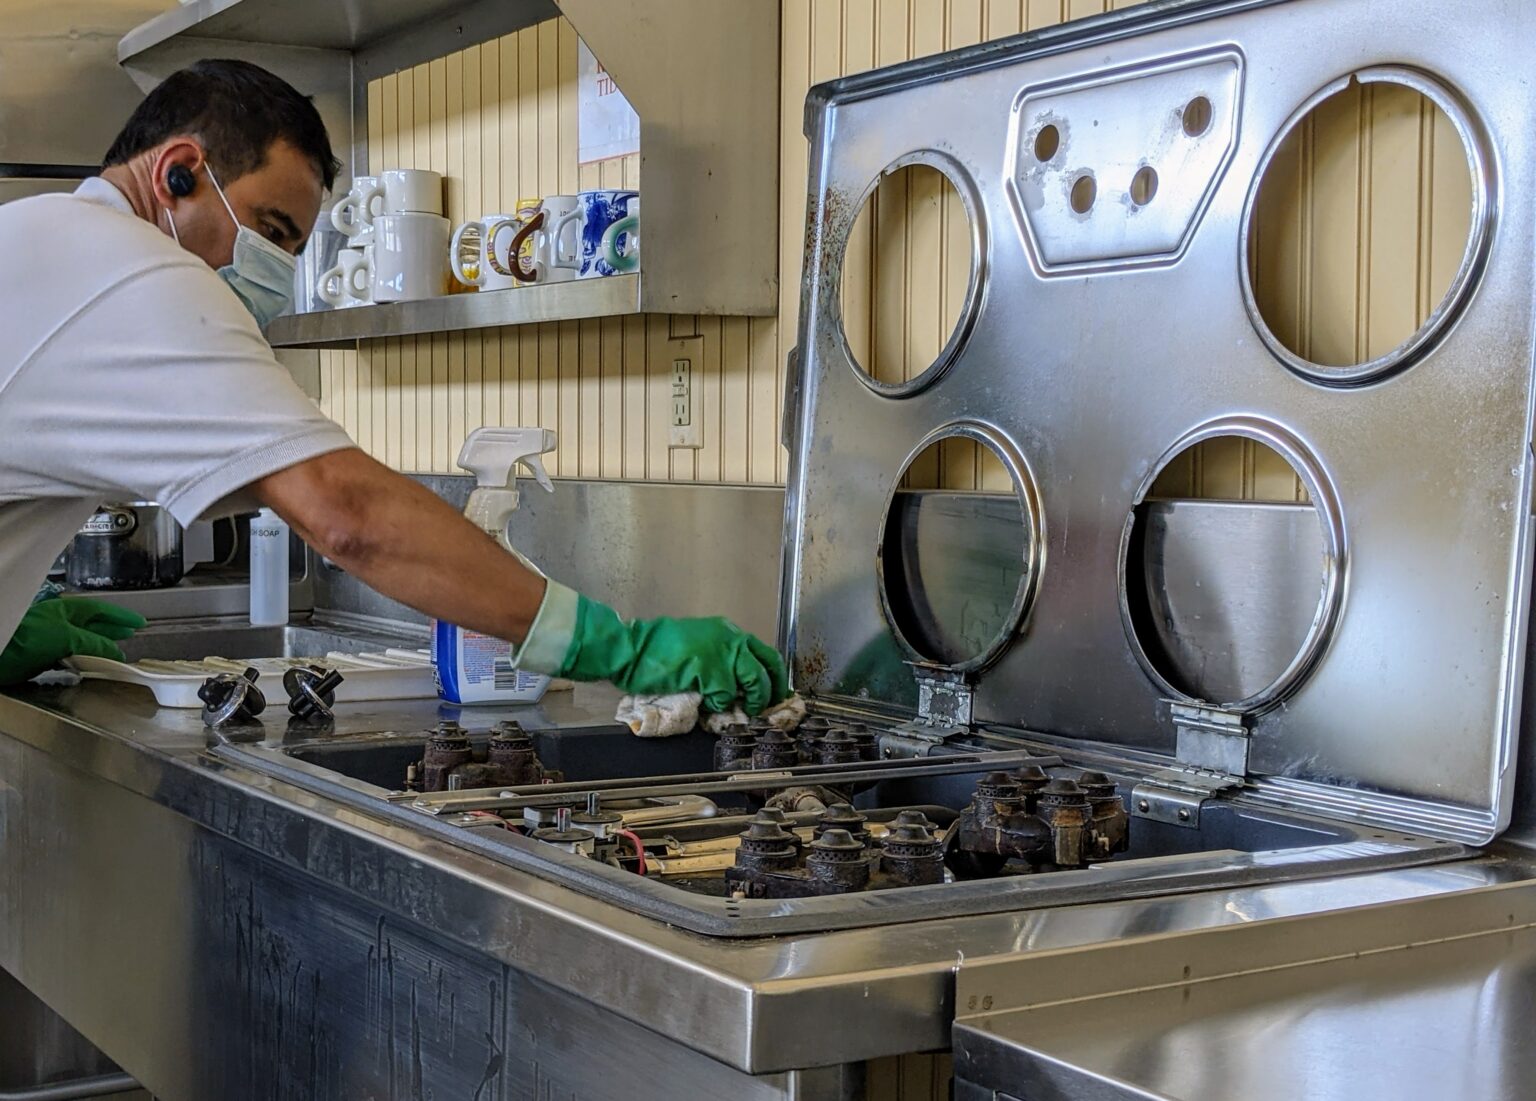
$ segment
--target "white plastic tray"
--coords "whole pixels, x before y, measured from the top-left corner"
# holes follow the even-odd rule
[[[288,668],[313,664],[338,670],[345,678],[336,691],[336,703],[428,698],[438,695],[429,651],[393,649],[378,653],[345,654],[333,651],[322,658],[264,658],[247,660],[210,657],[200,660],[145,660],[130,664],[95,657],[77,656],[64,662],[86,678],[117,681],[149,687],[160,706],[175,708],[199,708],[203,705],[196,693],[209,676],[254,667],[270,700],[273,690],[281,694],[281,676]]]

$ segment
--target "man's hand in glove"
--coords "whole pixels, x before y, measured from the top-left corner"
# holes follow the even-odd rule
[[[578,680],[608,680],[630,695],[655,696],[683,692],[699,692],[708,711],[726,711],[741,701],[746,711],[754,715],[789,696],[784,661],[772,647],[721,618],[679,619],[661,618],[624,623],[614,610],[550,580],[536,620],[517,656],[520,669]]]
[[[146,623],[143,617],[134,612],[108,603],[82,598],[53,598],[40,601],[29,607],[9,642],[0,653],[0,685],[22,684],[70,655],[87,655],[123,661],[125,657],[116,643],[129,637]]]

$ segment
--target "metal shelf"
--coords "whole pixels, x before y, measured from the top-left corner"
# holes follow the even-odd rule
[[[275,346],[338,347],[356,339],[630,313],[772,316],[778,309],[779,4],[763,0],[192,0],[137,27],[119,42],[119,62],[146,92],[175,70],[209,56],[236,57],[267,67],[312,97],[348,166],[368,164],[367,86],[375,78],[559,16],[567,18],[617,83],[641,119],[639,189],[644,196],[645,278],[608,279],[281,319],[268,330]],[[344,171],[338,190],[351,182]]]
[[[362,340],[577,319],[633,315],[641,312],[640,275],[630,274],[495,291],[460,294],[418,301],[382,304],[286,316],[275,319],[266,329],[266,336],[274,348],[346,348]]]
[[[191,0],[139,26],[121,40],[118,50],[119,63],[127,65],[179,39],[190,38],[255,45],[341,51],[354,55],[365,76],[393,71],[436,58],[466,45],[509,33],[561,15],[556,0],[228,0]]]

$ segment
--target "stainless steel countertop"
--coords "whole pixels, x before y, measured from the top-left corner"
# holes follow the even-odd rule
[[[1536,1002],[1536,895],[1526,884],[1485,899],[1481,916],[1468,904],[1449,927],[1422,920],[1409,944],[1371,948],[1334,942],[1324,958],[1305,964],[1273,966],[1251,955],[1252,939],[1194,934],[1177,947],[1181,957],[1196,964],[1138,989],[1121,974],[1121,993],[978,1016],[964,1022],[956,1032],[957,1101],[991,1100],[998,1089],[1036,1101],[1241,1098],[1245,1101],[1333,1101],[1417,1097],[1511,1101],[1531,1097],[1536,1079],[1536,1049],[1526,1040]]]
[[[949,1046],[957,975],[976,976],[1027,958],[1072,948],[1368,906],[1404,906],[1449,892],[1486,891],[1531,877],[1523,865],[1495,856],[1429,867],[1136,901],[913,923],[900,927],[750,940],[711,939],[679,931],[280,781],[212,759],[204,753],[207,736],[195,712],[158,709],[147,691],[91,682],[75,687],[30,687],[0,699],[0,731],[71,766],[83,776],[103,778],[257,850],[275,862],[317,877],[474,949],[751,1073],[823,1065]],[[579,686],[574,693],[552,693],[539,707],[474,709],[476,726],[511,717],[531,726],[576,726],[610,722],[617,693],[607,687]],[[435,700],[346,708],[338,718],[337,735],[426,727],[441,715]]]

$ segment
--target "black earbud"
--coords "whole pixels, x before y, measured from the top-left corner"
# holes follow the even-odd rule
[[[195,177],[191,170],[185,166],[177,164],[170,167],[166,175],[166,187],[172,195],[178,197],[186,197],[192,194],[195,188]]]

